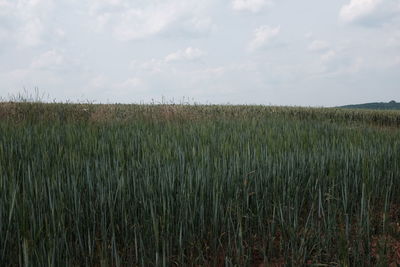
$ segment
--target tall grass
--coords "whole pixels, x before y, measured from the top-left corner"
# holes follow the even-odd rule
[[[397,261],[393,249],[400,237],[398,226],[400,215],[400,113],[264,107],[195,106],[75,105],[57,104],[9,103],[0,109],[0,262],[6,266],[52,266],[75,265],[100,266],[178,266],[186,265],[209,266],[255,266],[262,263],[295,266],[309,264],[335,264],[343,266],[382,265]]]

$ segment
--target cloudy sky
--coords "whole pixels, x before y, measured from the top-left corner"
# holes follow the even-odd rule
[[[98,103],[133,103],[161,101],[212,103],[328,106],[375,101],[400,100],[400,0],[337,0],[333,1],[305,0],[145,0],[0,0],[0,96],[4,99],[25,91],[32,92],[36,87],[49,98],[61,101],[92,101]]]

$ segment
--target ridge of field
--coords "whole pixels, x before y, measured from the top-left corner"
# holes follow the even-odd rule
[[[243,118],[254,117],[275,116],[293,118],[303,120],[315,120],[347,124],[363,124],[371,126],[396,127],[400,127],[400,112],[396,110],[375,110],[361,109],[327,108],[287,107],[278,106],[246,105],[191,105],[169,104],[151,104],[147,105],[133,104],[80,104],[58,103],[22,102],[0,102],[0,119],[16,122],[25,121],[30,121],[34,122],[43,121],[74,122],[127,122],[137,120],[166,120],[170,121],[199,120],[205,120],[216,118]]]
[[[0,104],[0,249],[0,261],[6,266],[216,266],[287,266],[322,265],[359,266],[400,264],[400,112],[288,107],[237,106],[54,104],[9,102]]]

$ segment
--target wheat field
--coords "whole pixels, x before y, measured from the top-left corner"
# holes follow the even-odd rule
[[[0,261],[2,266],[372,266],[396,266],[400,260],[400,112],[291,107],[187,105],[120,105],[13,103],[0,103]]]

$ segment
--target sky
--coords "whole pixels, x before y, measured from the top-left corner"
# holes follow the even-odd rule
[[[176,103],[285,105],[296,106],[333,106],[358,103],[400,101],[400,0],[338,0],[332,1],[310,0],[139,0],[0,0],[0,96],[4,101],[20,94],[32,94],[37,87],[44,100],[64,102],[129,103],[171,102]]]

